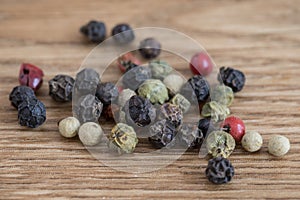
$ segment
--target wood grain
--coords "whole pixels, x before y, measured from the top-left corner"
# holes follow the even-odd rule
[[[0,195],[0,199],[18,199],[49,198],[64,199],[72,198],[115,199],[238,199],[244,198],[267,199],[300,199],[300,134],[300,88],[299,84],[300,70],[300,1],[295,0],[245,1],[234,0],[192,1],[114,1],[92,1],[26,0],[22,1],[12,0],[0,0],[0,6],[0,81]],[[48,97],[47,81],[59,72],[74,75],[84,58],[94,46],[85,42],[78,31],[79,27],[91,19],[97,19],[105,21],[109,31],[117,22],[128,22],[134,27],[156,26],[170,28],[186,33],[203,45],[218,65],[234,66],[246,73],[247,84],[244,90],[238,94],[232,107],[232,113],[244,119],[248,129],[261,131],[265,142],[261,151],[253,154],[247,153],[239,147],[230,158],[236,169],[236,175],[230,184],[220,186],[210,185],[203,174],[208,160],[198,158],[197,152],[187,152],[178,160],[166,168],[154,172],[135,175],[116,171],[103,165],[89,154],[77,139],[66,140],[58,134],[56,124],[60,118],[71,115],[71,105],[57,104]],[[17,122],[17,113],[8,100],[8,95],[12,88],[18,84],[17,77],[19,67],[21,62],[30,62],[42,67],[45,73],[45,84],[38,93],[39,98],[47,105],[47,122],[41,127],[34,130],[20,127]],[[274,158],[267,153],[267,142],[272,134],[283,134],[291,140],[291,151],[282,158]],[[190,74],[187,66],[174,63],[175,68],[186,74]],[[112,77],[115,79],[122,74],[116,71]]]

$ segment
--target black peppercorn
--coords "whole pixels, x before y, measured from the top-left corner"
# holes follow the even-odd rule
[[[174,144],[173,139],[175,138],[176,134],[176,130],[174,125],[170,121],[163,119],[165,120],[162,120],[158,121],[152,125],[151,125],[149,130],[150,136],[148,139],[151,144],[156,148],[162,148],[168,145],[169,146],[173,144]]]
[[[228,67],[229,68],[221,67],[219,71],[218,80],[225,85],[231,88],[235,93],[240,91],[243,89],[246,79],[244,73],[238,70]]]
[[[161,44],[156,39],[152,38],[147,38],[140,42],[139,51],[142,56],[146,59],[152,59],[158,57],[161,51]]]
[[[234,167],[233,167],[228,159],[221,157],[215,157],[217,158],[210,159],[208,163],[208,165],[205,172],[207,177],[210,182],[217,184],[229,183],[234,175]]]
[[[77,73],[76,78],[75,84],[74,86],[76,90],[80,95],[93,94],[95,93],[100,80],[99,74],[94,69],[90,68],[86,68]]]
[[[198,128],[201,133],[203,136],[205,138],[209,129],[211,120],[210,118],[202,118],[204,119],[200,119],[198,123]]]
[[[44,104],[40,101],[35,98],[30,98],[32,99],[25,99],[18,107],[18,116],[19,122],[21,126],[26,126],[31,128],[35,128],[41,125],[45,122],[46,118],[46,109]]]
[[[71,77],[67,75],[56,75],[54,78],[49,81],[49,94],[55,101],[62,102],[68,102],[72,100],[72,92],[75,80]]]
[[[112,34],[113,38],[117,43],[121,44],[125,44],[129,43],[134,40],[135,36],[133,31],[131,27],[127,24],[117,24],[112,30]]]
[[[23,102],[24,100],[29,99],[36,99],[36,97],[33,90],[29,87],[25,86],[16,86],[18,87],[14,87],[9,96],[9,100],[10,100],[12,105],[16,108],[18,108],[19,104]]]
[[[182,124],[178,132],[181,144],[182,144],[187,147],[192,148],[200,148],[203,142],[204,138],[203,134],[202,133],[198,128],[197,125],[191,124]]]
[[[95,43],[99,43],[105,40],[106,34],[106,28],[105,23],[92,20],[87,24],[83,26],[80,28],[80,32],[87,37],[90,41]]]
[[[95,96],[106,106],[110,105],[111,103],[116,101],[118,97],[119,93],[118,89],[114,84],[110,82],[105,82],[107,83],[99,83],[97,88]]]
[[[184,84],[181,90],[181,93],[187,98],[191,101],[197,99],[199,103],[202,103],[206,101],[209,97],[209,89],[210,91],[209,85],[205,78],[203,76],[199,75],[194,75],[193,77],[189,79],[187,83]]]
[[[150,79],[152,75],[151,73],[151,69],[147,67],[139,67],[141,66],[133,68],[125,73],[122,79],[123,83],[125,87],[131,89],[135,91],[145,80]]]
[[[180,126],[182,122],[183,117],[182,110],[176,105],[169,103],[165,103],[160,107],[159,114],[159,118],[161,119],[165,119],[171,122],[175,127],[176,128]]]
[[[129,113],[129,115],[126,115],[126,120],[130,125],[132,121],[138,126],[143,127],[150,124],[155,120],[156,116],[156,110],[152,104],[151,104],[150,100],[137,95],[130,97],[124,108],[125,113]]]

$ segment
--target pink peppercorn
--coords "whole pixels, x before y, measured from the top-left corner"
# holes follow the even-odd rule
[[[36,91],[40,88],[43,82],[43,78],[44,74],[42,70],[36,66],[33,65],[28,63],[23,63],[20,68],[19,75],[19,81],[20,85],[24,85],[29,87]]]
[[[213,64],[210,58],[207,53],[203,52],[199,52],[201,53],[196,53],[192,58],[190,64],[190,68],[194,75],[200,75],[198,74],[205,76],[211,73],[213,69]]]
[[[118,58],[118,64],[119,68],[123,73],[125,72],[127,68],[131,67],[131,65],[139,65],[141,64],[140,60],[135,57],[131,52],[127,52],[129,53],[126,53]]]
[[[236,142],[240,142],[245,133],[245,126],[243,122],[240,118],[233,116],[229,116],[231,117],[226,118],[222,124],[221,123],[221,128],[225,131],[231,134],[233,138],[234,138]]]

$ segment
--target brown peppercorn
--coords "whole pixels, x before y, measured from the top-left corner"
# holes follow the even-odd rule
[[[49,83],[49,94],[55,101],[62,102],[68,102],[72,100],[72,93],[75,80],[71,77],[67,75],[57,75],[47,83]]]
[[[176,128],[180,126],[182,122],[183,118],[182,110],[176,105],[169,103],[165,103],[160,107],[159,114],[159,119],[165,119],[171,122],[175,127]]]

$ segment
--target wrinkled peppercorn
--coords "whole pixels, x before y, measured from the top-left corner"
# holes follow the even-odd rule
[[[159,118],[161,119],[165,119],[171,122],[174,126],[176,128],[180,126],[182,122],[183,118],[182,110],[176,105],[169,103],[165,103],[160,107],[159,114]]]
[[[142,56],[146,59],[152,59],[158,57],[161,51],[161,44],[156,39],[152,38],[146,38],[140,42],[139,51]]]
[[[221,67],[219,71],[218,80],[222,83],[231,88],[232,88],[233,92],[238,92],[242,90],[244,86],[246,79],[246,78],[243,72],[240,71],[229,67],[228,68],[222,67]]]
[[[130,89],[135,91],[140,85],[141,84],[146,80],[151,78],[152,74],[151,75],[151,70],[147,67],[142,67],[138,66],[140,67],[136,67],[130,70],[125,73],[122,79],[124,86]]]
[[[203,76],[199,75],[194,75],[193,77],[189,79],[187,83],[184,84],[181,90],[181,92],[184,96],[190,100],[194,100],[196,98],[199,103],[204,102],[206,102],[209,97],[209,89],[210,91],[209,85],[205,78]]]
[[[180,94],[176,94],[170,101],[170,103],[171,103],[178,106],[182,111],[184,113],[186,113],[190,108],[191,104],[185,97]]]
[[[44,73],[43,72],[41,69],[36,66],[33,65],[28,63],[23,63],[20,68],[19,75],[19,81],[20,85],[28,86],[29,87],[36,91],[42,86]]]
[[[41,125],[45,122],[46,118],[46,110],[45,106],[42,102],[35,98],[30,98],[32,99],[25,99],[18,107],[18,116],[19,122],[21,126],[26,126],[31,128],[35,128]]]
[[[99,75],[94,69],[90,68],[86,68],[77,73],[74,86],[76,90],[81,94],[79,95],[93,94],[96,92],[97,86],[100,81]]]
[[[223,131],[212,131],[208,136],[206,142],[206,147],[208,151],[208,153],[215,157],[221,156],[225,158],[229,157],[235,148],[235,141],[233,137],[230,134]]]
[[[55,101],[62,102],[68,102],[72,100],[72,93],[75,80],[71,77],[67,75],[57,75],[47,83],[49,83],[49,94]]]
[[[105,105],[103,106],[107,106],[113,102],[116,102],[117,99],[119,94],[118,88],[114,84],[110,82],[105,82],[107,83],[99,83],[97,88],[95,96]]]
[[[124,54],[118,58],[117,62],[120,70],[124,73],[125,71],[129,71],[131,69],[140,65],[141,65],[140,59],[139,61],[135,56],[132,56],[134,55],[130,52],[128,52]]]
[[[205,104],[202,109],[201,114],[204,117],[211,117],[211,118],[214,122],[218,122],[224,120],[230,113],[230,111],[226,106],[215,101],[212,101]]]
[[[29,87],[25,86],[17,86],[15,87],[14,87],[9,96],[9,100],[10,100],[12,105],[16,108],[18,108],[19,104],[21,104],[24,100],[29,99],[36,99],[36,97],[33,90]]]
[[[202,134],[204,138],[206,137],[210,126],[211,119],[209,118],[202,118],[204,119],[200,119],[198,123],[198,128],[199,130]]]
[[[132,96],[128,101],[128,105],[125,105],[124,112],[129,114],[127,115],[126,116],[127,122],[131,125],[130,121],[131,122],[140,127],[144,127],[144,126],[148,125],[154,121],[156,117],[156,110],[149,100],[150,99],[146,99],[140,96],[134,95],[136,96]]]
[[[157,122],[150,126],[149,131],[150,136],[148,139],[151,144],[156,148],[162,148],[167,146],[171,146],[174,144],[173,139],[174,139],[176,135],[176,131],[175,127],[172,122],[169,121],[164,119],[164,120],[157,121]]]
[[[80,28],[80,32],[87,37],[89,41],[96,43],[99,43],[105,40],[106,34],[106,27],[104,23],[99,21],[100,22],[92,20],[87,24],[83,26]]]
[[[204,137],[202,133],[198,128],[197,125],[189,124],[182,124],[178,132],[180,140],[181,143],[185,146],[191,148],[200,148],[203,142],[204,138]]]
[[[214,101],[215,101],[226,106],[230,106],[232,103],[234,99],[234,94],[231,88],[227,86],[223,85],[218,85],[212,90],[211,95],[211,100]]]
[[[100,116],[103,109],[103,104],[96,96],[89,94],[88,95],[80,97],[78,101],[74,106],[74,113],[76,117],[81,123],[90,122],[97,122]]]
[[[169,99],[168,95],[168,91],[164,84],[159,80],[155,79],[148,79],[141,84],[138,90],[138,94],[143,97],[149,99],[153,104],[158,103],[162,104],[167,100]]]
[[[154,60],[149,63],[149,67],[150,67],[152,73],[152,77],[156,79],[164,80],[164,78],[170,74],[173,70],[173,69],[167,62],[158,60]]]
[[[131,27],[127,24],[118,24],[112,29],[112,33],[111,34],[116,42],[120,44],[125,44],[129,43],[134,40],[135,36],[133,31]]]
[[[112,150],[118,152],[119,154],[126,153],[132,153],[134,150],[138,142],[138,139],[134,130],[132,127],[127,125],[123,123],[119,123],[115,125],[111,131],[109,138],[108,147]]]
[[[230,182],[232,178],[234,175],[234,168],[228,159],[220,157],[215,157],[217,158],[210,159],[208,163],[208,165],[205,172],[206,176],[210,182],[214,183],[215,184],[222,184]]]

